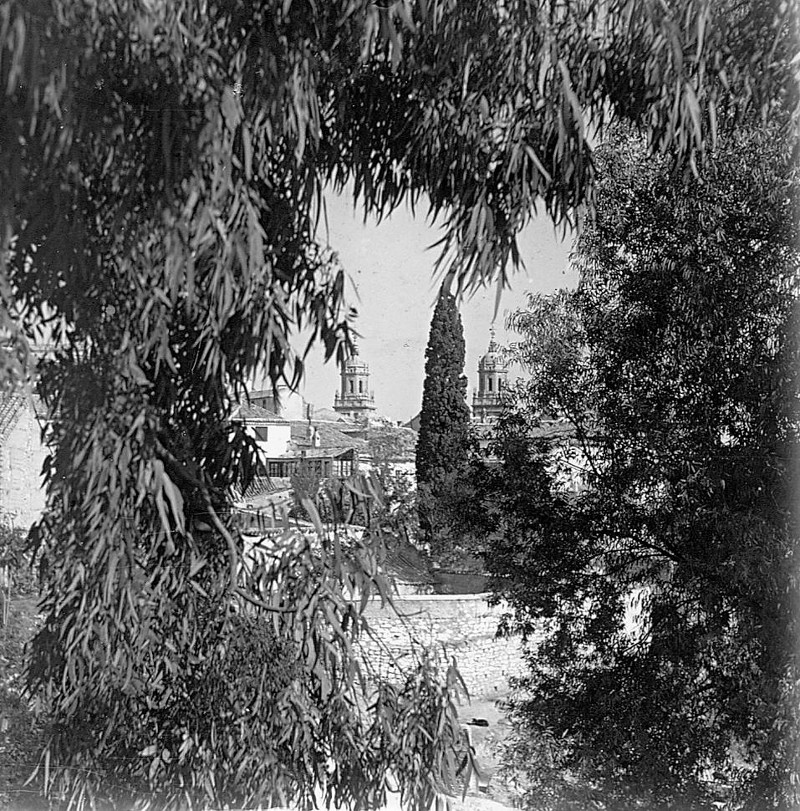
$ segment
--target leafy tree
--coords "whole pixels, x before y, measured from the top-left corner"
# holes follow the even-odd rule
[[[369,426],[367,437],[368,450],[372,466],[381,473],[389,472],[394,463],[405,461],[411,461],[414,457],[417,435],[412,429],[398,426],[386,425]]]
[[[53,413],[48,512],[33,536],[48,566],[43,608],[46,623],[36,645],[30,683],[52,714],[50,759],[68,796],[77,800],[104,786],[119,792],[153,791],[164,803],[227,802],[228,774],[240,768],[237,750],[217,748],[219,726],[185,727],[175,719],[220,649],[229,650],[237,611],[258,609],[301,646],[305,661],[299,705],[314,712],[320,727],[299,726],[306,755],[301,774],[243,769],[237,789],[255,798],[275,792],[304,796],[323,783],[348,804],[379,793],[385,765],[361,751],[341,750],[349,770],[329,777],[322,764],[339,728],[368,746],[360,724],[344,616],[352,617],[340,583],[367,569],[359,584],[365,594],[373,583],[370,548],[323,559],[297,552],[302,583],[276,575],[246,576],[242,539],[231,530],[229,490],[244,487],[256,464],[254,445],[228,419],[246,381],[263,365],[273,381],[299,379],[303,360],[292,353],[288,335],[306,328],[331,358],[344,359],[349,333],[343,273],[314,240],[323,186],[350,184],[366,212],[381,216],[426,194],[433,214],[446,217],[445,250],[461,288],[488,280],[518,259],[515,236],[539,200],[558,222],[591,196],[594,171],[586,127],[617,116],[645,126],[656,149],[677,148],[680,166],[701,165],[719,119],[766,113],[787,125],[798,99],[792,69],[792,8],[776,1],[721,15],[712,2],[569,4],[400,2],[387,9],[369,2],[189,2],[0,0],[0,326],[11,335],[2,368],[9,377],[22,375],[26,342],[43,322],[60,348],[42,372],[42,391]],[[373,750],[395,761],[408,796],[425,799],[436,780],[432,762],[408,759],[395,742]],[[228,717],[224,739],[255,729]],[[263,704],[267,729],[280,704]]]
[[[401,539],[413,545],[418,537],[418,522],[417,493],[413,473],[402,470],[391,470],[384,475],[378,474],[382,495],[375,519],[387,534],[387,538]]]
[[[294,494],[294,504],[291,512],[292,516],[308,521],[309,516],[303,505],[303,499],[317,499],[322,487],[323,481],[321,473],[317,471],[311,462],[307,460],[300,462],[295,472],[291,475],[290,480],[291,487]]]
[[[530,655],[529,695],[514,705],[527,753],[532,805],[583,808],[592,800],[614,807],[658,806],[710,807],[722,782],[734,807],[795,807],[798,801],[797,516],[791,488],[800,421],[800,346],[798,342],[798,172],[786,143],[770,128],[727,135],[712,153],[704,181],[677,185],[666,161],[651,158],[639,139],[621,135],[597,151],[599,178],[596,213],[575,246],[582,279],[576,293],[536,298],[511,320],[524,333],[517,354],[533,368],[532,384],[518,392],[518,408],[500,424],[499,449],[505,463],[486,488],[500,529],[486,557],[500,595],[509,600],[519,628],[546,634]],[[572,427],[567,441],[543,440],[541,414],[560,415]]]
[[[367,439],[373,472],[381,488],[381,497],[374,519],[386,532],[388,543],[394,543],[399,539],[412,543],[416,540],[418,528],[418,517],[415,480],[411,472],[396,465],[397,461],[414,460],[417,434],[412,429],[390,426],[376,426],[369,429]]]
[[[418,493],[418,511],[422,539],[431,545],[433,553],[440,556],[446,549],[444,538],[447,526],[445,515],[448,503],[457,490],[469,458],[470,448],[470,415],[466,400],[467,381],[463,374],[465,354],[465,347],[462,324],[454,296],[441,289],[432,318],[426,354],[426,362],[419,435],[416,452],[416,473]]]

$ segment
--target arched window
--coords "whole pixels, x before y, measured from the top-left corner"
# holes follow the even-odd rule
[[[488,390],[491,394],[492,390],[492,379],[493,378],[489,377],[487,383],[488,381]]]
[[[363,380],[359,380],[358,383],[358,387],[359,393],[363,393]]]
[[[354,382],[351,378],[349,381],[349,393],[354,393]]]

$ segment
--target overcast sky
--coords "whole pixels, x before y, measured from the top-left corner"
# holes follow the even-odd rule
[[[439,238],[440,232],[425,221],[418,208],[416,219],[404,208],[379,225],[373,221],[363,222],[363,214],[354,212],[351,199],[330,194],[327,199],[329,242],[353,281],[347,296],[358,311],[359,354],[369,365],[378,413],[399,421],[407,421],[420,410],[424,372],[424,355],[437,288],[432,269],[439,250],[427,248]],[[495,326],[498,343],[514,339],[504,328],[505,316],[524,304],[527,291],[549,291],[577,283],[567,261],[572,239],[561,241],[549,220],[543,217],[534,222],[520,237],[520,248],[527,269],[512,278],[512,289],[503,292]],[[465,373],[469,382],[469,399],[476,385],[478,361],[487,348],[497,292],[495,287],[477,293],[460,305],[466,343]],[[301,392],[316,408],[331,407],[339,384],[338,371],[334,363],[324,364],[320,352],[309,359],[307,375]],[[325,231],[318,236],[324,243]]]

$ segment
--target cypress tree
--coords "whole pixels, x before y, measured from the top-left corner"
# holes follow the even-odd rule
[[[463,374],[465,355],[465,346],[461,318],[453,296],[443,289],[440,293],[433,315],[426,353],[426,369],[416,457],[416,470],[418,489],[418,505],[421,538],[436,548],[437,536],[441,534],[442,504],[452,492],[469,458],[470,415],[466,400],[467,381]]]

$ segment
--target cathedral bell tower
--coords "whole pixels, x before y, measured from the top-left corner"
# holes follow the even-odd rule
[[[359,421],[366,421],[375,409],[374,392],[370,390],[369,383],[370,372],[368,364],[360,359],[357,346],[354,341],[353,353],[342,366],[341,373],[341,390],[336,394],[333,408],[338,413],[345,417]]]
[[[507,367],[499,348],[495,342],[494,327],[490,333],[490,341],[487,352],[480,360],[478,366],[478,389],[473,395],[472,413],[474,421],[481,423],[494,422],[503,411],[502,393],[507,385]]]

